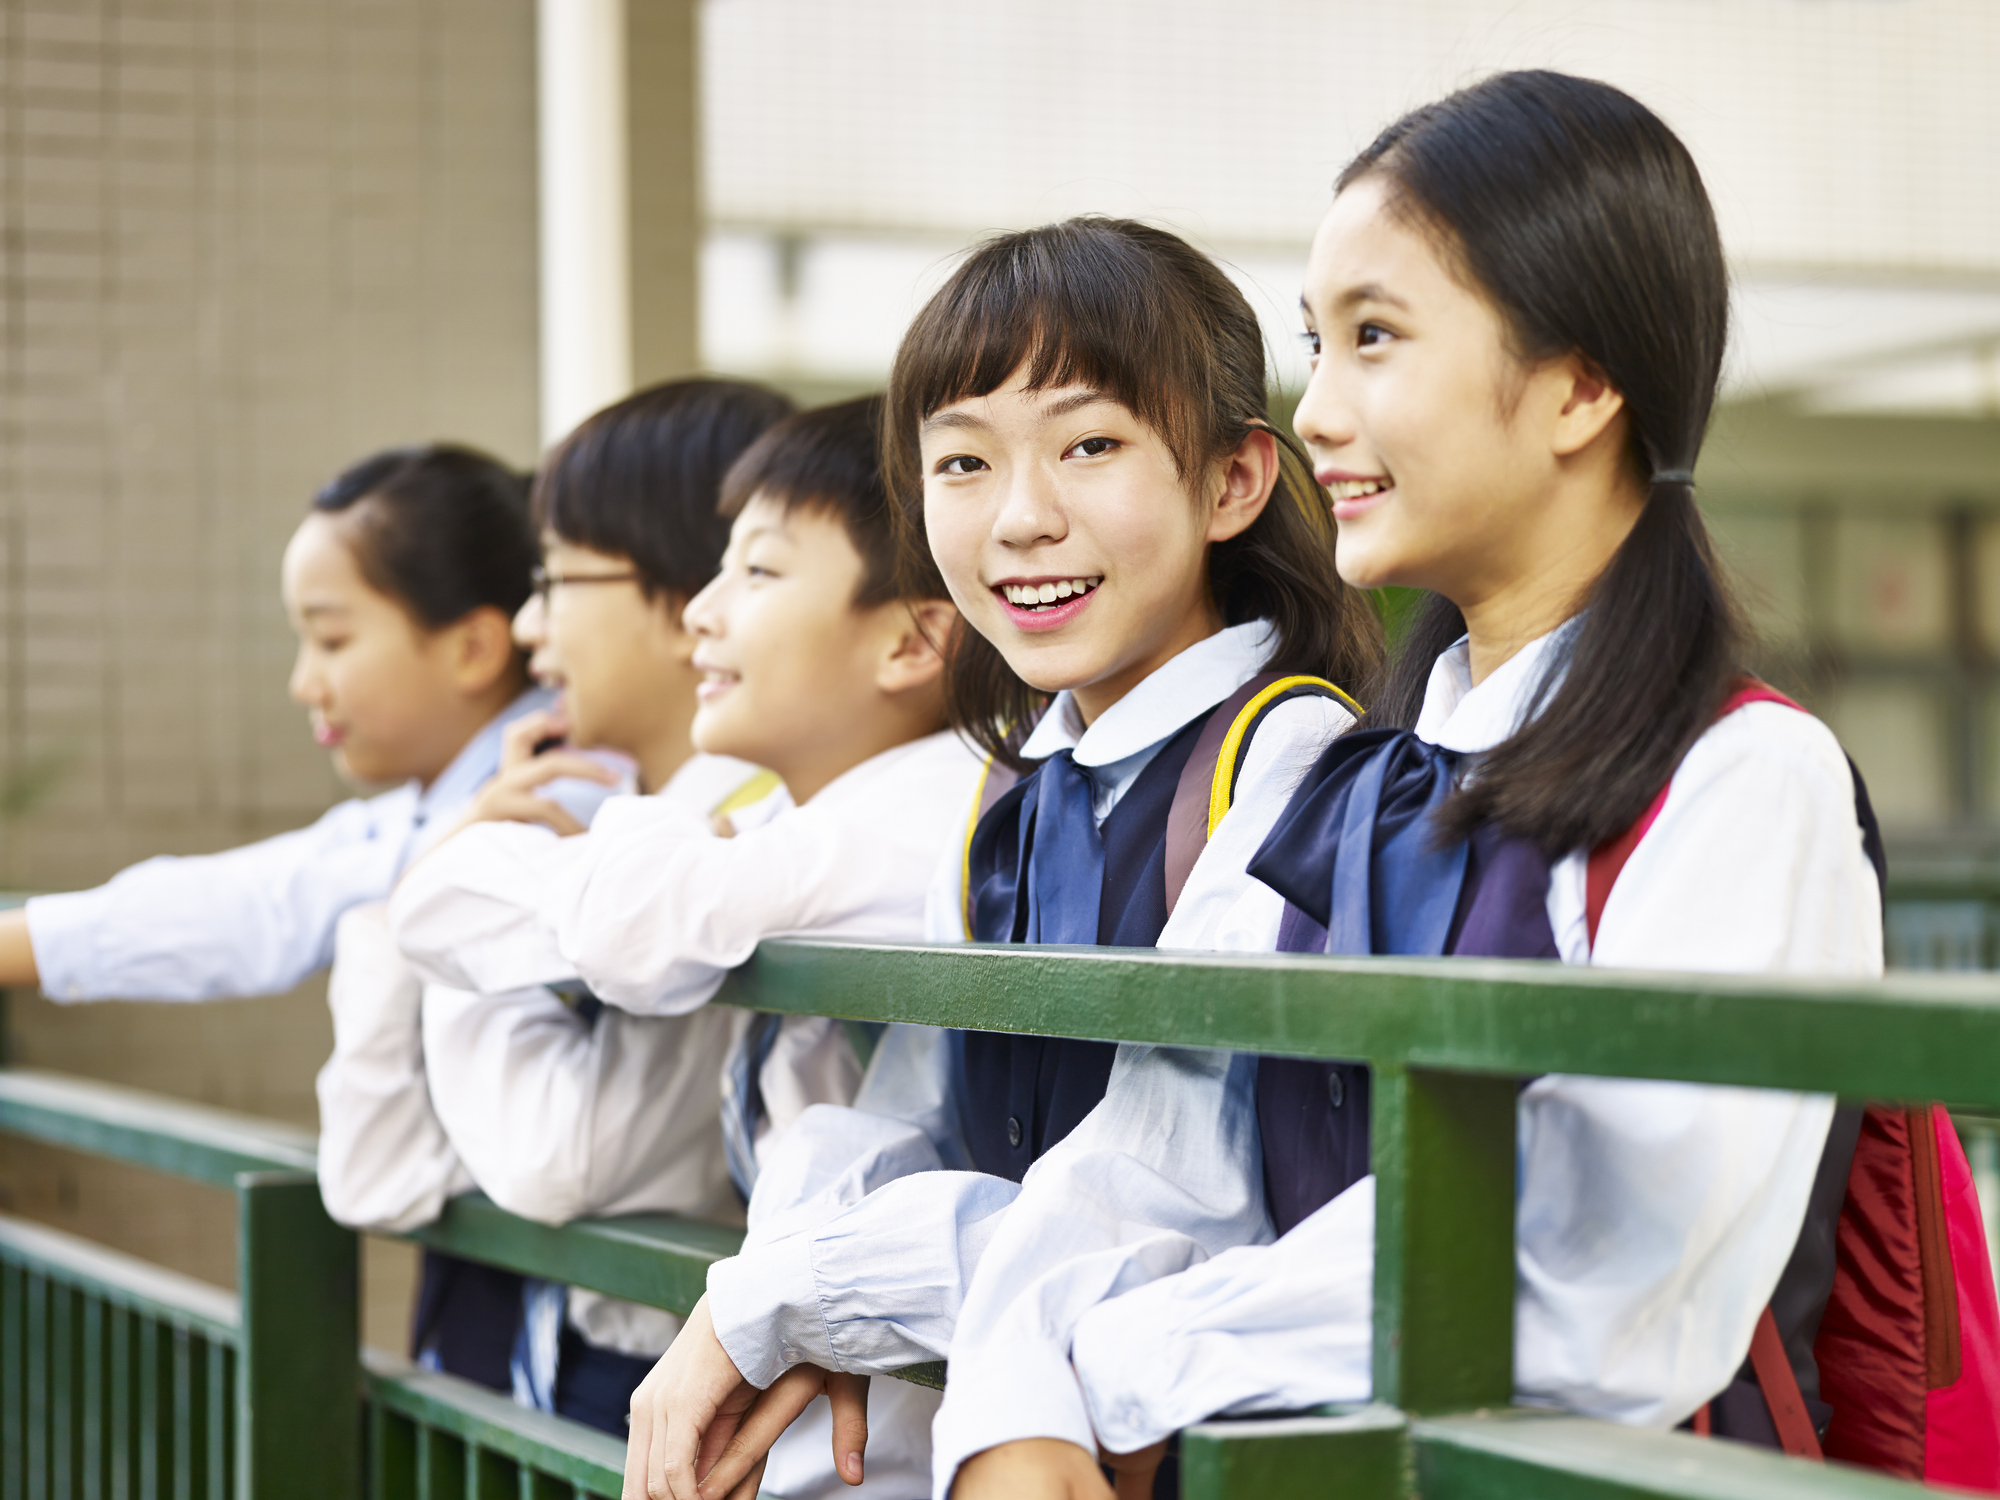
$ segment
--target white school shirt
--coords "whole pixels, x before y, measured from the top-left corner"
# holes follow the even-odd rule
[[[1042,1435],[1131,1452],[1211,1414],[1283,1410],[1371,1396],[1373,1179],[1363,1179],[1273,1244],[1257,1181],[1254,1059],[1124,1047],[1103,1105],[1036,1167],[968,1293],[952,1354],[953,1382],[933,1436],[940,1495],[963,1459],[999,1441]],[[1676,1425],[1732,1378],[1795,1243],[1833,1110],[1829,1096],[1548,1074],[1523,1090],[1518,1109],[1516,1399],[1662,1429]],[[1584,919],[1585,853],[1569,855],[1553,869],[1547,909],[1564,962],[1653,969],[1866,977],[1882,972],[1880,889],[1862,847],[1849,766],[1825,725],[1781,704],[1750,704],[1712,725],[1679,765],[1659,817],[1620,873],[1591,948]],[[1464,641],[1435,663],[1417,733],[1442,747],[1474,755],[1509,737],[1522,721],[1559,634],[1531,644],[1474,688]],[[1261,925],[1273,947],[1283,903],[1272,893],[1204,893],[1178,910],[1162,945],[1196,943],[1221,926],[1242,940]]]
[[[413,781],[385,794],[341,802],[307,827],[227,851],[198,856],[152,858],[128,868],[95,889],[35,897],[26,904],[26,918],[43,991],[61,1002],[112,999],[191,1001],[281,993],[332,961],[336,922],[351,906],[383,899],[411,860],[451,826],[498,767],[504,726],[526,712],[551,706],[553,694],[536,688],[523,694],[474,736],[427,789]],[[585,820],[603,792],[564,801]]]
[[[607,1008],[591,1020],[547,987],[532,985],[485,995],[423,982],[394,946],[383,904],[372,904],[343,919],[330,994],[337,1046],[319,1077],[322,1193],[334,1218],[358,1227],[403,1230],[434,1220],[450,1196],[477,1187],[508,1211],[552,1225],[587,1215],[671,1212],[730,1222],[741,1214],[723,1162],[718,1114],[718,1070],[748,1017],[740,1012],[703,1011],[683,1018],[637,1018]],[[681,1321],[665,1311],[571,1287],[565,1303],[566,1320],[594,1344],[644,1358],[665,1352]],[[706,815],[758,772],[733,758],[696,755],[657,794]],[[780,788],[731,818],[748,826],[790,806]]]
[[[720,840],[678,808],[620,799],[607,804],[586,843],[534,837],[535,830],[491,826],[469,831],[412,872],[393,903],[397,934],[420,972],[460,987],[487,985],[503,971],[548,982],[578,974],[632,1026],[670,1026],[725,1013],[700,1007],[765,936],[805,935],[908,940],[922,936],[928,875],[961,836],[981,762],[956,735],[939,734],[881,753],[842,775],[806,804]],[[927,1487],[934,1393],[898,1382],[871,1394],[867,1482],[851,1491],[830,1465],[830,1420],[823,1398],[773,1446],[761,1488],[764,1494],[802,1500],[839,1495],[864,1500],[909,1500]],[[852,1079],[836,1092],[805,1060],[850,1054],[838,1029],[821,1018],[789,1017],[760,1078],[770,1127],[756,1142],[760,1160],[788,1139],[787,1117],[851,1096]],[[731,1010],[727,1024],[740,1030],[744,1017]]]
[[[764,1387],[794,1363],[873,1374],[945,1356],[965,1287],[983,1248],[1020,1188],[1012,1181],[958,1168],[970,1165],[958,1122],[958,1034],[902,1025],[885,1035],[853,1109],[809,1110],[764,1168],[751,1202],[744,1252],[711,1268],[707,1289],[718,1336],[747,1379]],[[1269,628],[1261,622],[1228,628],[1177,655],[1084,729],[1067,694],[1059,694],[1022,750],[1033,759],[1067,748],[1092,780],[1100,824],[1156,752],[1193,717],[1221,703],[1264,667],[1272,643]],[[1270,712],[1245,757],[1233,805],[1190,877],[1226,884],[1231,835],[1259,843],[1327,743],[1354,722],[1347,709],[1325,698],[1299,698]],[[962,939],[963,821],[960,836],[934,885],[930,937],[942,941]]]

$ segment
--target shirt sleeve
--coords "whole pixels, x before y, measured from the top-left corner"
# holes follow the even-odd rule
[[[1553,1075],[1532,1083],[1520,1102],[1516,1380],[1520,1398],[1631,1423],[1670,1428],[1724,1386],[1744,1360],[1756,1321],[1777,1285],[1797,1239],[1834,1110],[1831,1096]],[[1874,978],[1882,972],[1880,889],[1861,843],[1852,773],[1832,733],[1810,716],[1780,704],[1753,704],[1725,716],[1696,743],[1677,770],[1664,805],[1612,888],[1588,961],[1599,966]],[[1581,927],[1583,860],[1569,859],[1554,878],[1569,881],[1573,926]],[[1552,916],[1563,892],[1551,889]]]
[[[1550,1074],[1525,1089],[1519,1107],[1520,1196],[1517,1211],[1516,1387],[1519,1399],[1636,1424],[1672,1427],[1732,1378],[1795,1243],[1833,1111],[1830,1097]],[[1850,774],[1830,733],[1795,710],[1757,705],[1729,717],[1689,752],[1659,817],[1623,871],[1604,913],[1596,950],[1564,948],[1577,960],[1667,969],[1867,976],[1881,972],[1879,892],[1860,845]],[[1373,1179],[1343,1194],[1270,1248],[1241,1249],[1094,1307],[1078,1325],[1071,1354],[1097,1437],[1116,1452],[1138,1448],[1210,1413],[1283,1409],[1368,1396]],[[1582,920],[1582,859],[1558,866],[1550,914]]]
[[[432,985],[423,997],[422,1035],[431,1096],[443,1127],[475,1184],[508,1211],[552,1225],[582,1216],[668,1211],[708,1218],[731,1218],[735,1208],[721,1144],[719,1078],[723,1059],[748,1016],[722,1007],[685,1017],[637,1018],[606,1008],[589,1019],[548,989],[536,986],[487,996]]]
[[[332,1218],[351,1227],[401,1231],[435,1220],[447,1197],[473,1186],[431,1105],[420,1030],[422,987],[391,942],[381,905],[372,903],[349,912],[337,925],[335,966],[328,990],[335,1049],[316,1079],[321,1119],[317,1166],[324,1202]]]
[[[331,961],[337,920],[354,905],[383,899],[396,879],[413,831],[415,789],[405,788],[374,799],[343,802],[306,828],[212,855],[149,858],[92,890],[36,897],[27,902],[26,917],[43,991],[59,1002],[111,999],[191,1001],[282,993]]]
[[[1169,1049],[1122,1048],[1105,1099],[1076,1130],[1037,1162],[968,1290],[952,1348],[953,1374],[933,1437],[937,1484],[942,1494],[964,1458],[1000,1442],[1045,1435],[1090,1445],[1090,1418],[1068,1360],[1075,1323],[1090,1307],[1233,1246],[1269,1239],[1254,1109],[1254,1059]],[[1246,875],[1245,867],[1326,745],[1356,721],[1341,704],[1317,697],[1284,702],[1266,718],[1245,757],[1233,804],[1203,849],[1158,943],[1163,950],[1272,951],[1283,912],[1283,900]]]
[[[937,1264],[976,1261],[996,1213],[1017,1191],[1014,1184],[971,1172],[955,1103],[962,1066],[960,1033],[928,1027],[895,1024],[882,1037],[851,1108],[817,1104],[804,1111],[762,1162],[749,1207],[749,1228],[741,1253],[710,1267],[707,1294],[718,1337],[747,1380],[764,1387],[793,1363],[810,1362],[841,1369],[886,1370],[942,1357],[957,1305],[957,1278],[935,1274]],[[838,1314],[827,1311],[829,1292],[839,1304]]]

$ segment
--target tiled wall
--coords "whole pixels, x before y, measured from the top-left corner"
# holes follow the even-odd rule
[[[536,364],[531,0],[6,0],[0,11],[0,784],[19,797],[42,791],[32,813],[0,825],[0,884],[49,888],[89,883],[147,852],[211,848],[296,823],[322,809],[339,790],[283,690],[291,645],[275,592],[278,555],[312,490],[347,460],[383,444],[450,435],[525,462],[534,456]]]
[[[393,443],[451,436],[527,464],[537,447],[533,0],[0,0],[0,887],[57,888],[93,883],[144,854],[220,848],[312,818],[342,792],[284,690],[292,645],[277,598],[278,557],[312,491],[354,456]],[[312,1124],[311,1080],[331,1041],[318,981],[288,996],[194,1007],[123,1004],[65,1008],[15,994],[6,1030],[11,1057]],[[225,1196],[0,1140],[0,1203],[227,1284],[233,1279],[230,1209]],[[408,1262],[375,1249],[369,1255],[371,1340],[396,1345]]]

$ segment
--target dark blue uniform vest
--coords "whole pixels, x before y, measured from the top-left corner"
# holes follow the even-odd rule
[[[1370,1172],[1370,1073],[1364,1064],[1267,1057],[1259,1061],[1257,1097],[1267,1203],[1278,1233],[1284,1233]],[[1549,864],[1531,844],[1499,837],[1496,830],[1483,830],[1470,841],[1466,871],[1446,951],[1461,956],[1555,959],[1559,954],[1545,908]],[[1279,951],[1324,952],[1325,927],[1294,905],[1280,930]]]
[[[976,1167],[983,1172],[1019,1182],[1032,1162],[1066,1136],[1103,1097],[1115,1051],[1112,1043],[969,1031],[964,1038],[965,1085],[962,1118]],[[1178,731],[1143,770],[1103,824],[1104,868],[1097,940],[1103,946],[1154,947],[1167,919],[1165,872],[1168,815],[1181,774],[1209,716],[1205,713]],[[978,823],[967,854],[974,938],[991,942],[1024,942],[1027,929],[1027,883],[1020,865],[1022,801],[1040,773],[1039,767],[1001,797]]]
[[[1288,1230],[1370,1172],[1368,1070],[1362,1065],[1267,1057],[1260,1060],[1257,1096],[1267,1202],[1279,1234]],[[1490,825],[1475,832],[1467,843],[1464,877],[1443,951],[1454,956],[1560,959],[1546,913],[1550,863],[1530,842],[1505,837]],[[1823,1429],[1832,1409],[1820,1401],[1813,1345],[1835,1275],[1835,1236],[1863,1111],[1849,1105],[1836,1110],[1798,1240],[1770,1303],[1782,1341],[1815,1425]],[[1315,835],[1314,776],[1309,778],[1251,867],[1289,901],[1279,940],[1280,951],[1326,952],[1332,864],[1339,843],[1324,820]],[[1713,1434],[1772,1448],[1780,1446],[1763,1393],[1748,1362],[1710,1404]],[[1857,823],[1880,890],[1887,889],[1883,843],[1864,782],[1851,761]],[[1420,791],[1398,800],[1393,790],[1383,795],[1384,820],[1406,817],[1423,796]],[[1359,741],[1330,749],[1321,765],[1334,767]]]

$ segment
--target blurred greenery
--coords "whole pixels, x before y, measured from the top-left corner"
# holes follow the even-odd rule
[[[1398,586],[1386,586],[1381,588],[1367,591],[1369,599],[1382,622],[1389,648],[1393,651],[1400,645],[1403,634],[1412,622],[1426,595],[1426,591],[1417,588]]]

